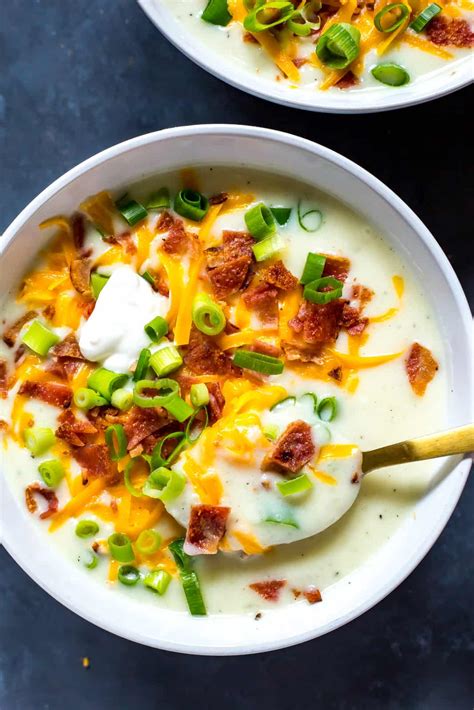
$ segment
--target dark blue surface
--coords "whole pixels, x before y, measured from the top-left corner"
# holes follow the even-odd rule
[[[341,117],[290,110],[252,98],[216,80],[191,63],[161,37],[132,0],[2,0],[0,11],[0,137],[1,153],[0,232],[39,191],[72,166],[109,145],[154,129],[191,123],[222,122],[261,125],[293,132],[324,144],[355,160],[393,188],[422,218],[448,254],[467,292],[474,298],[474,273],[472,259],[472,159],[467,161],[472,138],[472,117],[467,115],[468,90],[416,108],[379,115]],[[146,708],[175,709],[193,706],[231,710],[310,707],[325,710],[471,710],[474,704],[473,641],[473,486],[469,486],[439,542],[406,582],[373,610],[341,630],[303,646],[259,656],[232,659],[192,658],[152,650],[118,639],[90,625],[60,606],[29,580],[4,551],[0,548],[0,710],[73,710]],[[91,658],[91,668],[83,670],[81,657]]]

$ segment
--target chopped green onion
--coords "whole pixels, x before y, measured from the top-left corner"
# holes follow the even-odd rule
[[[112,393],[111,402],[112,406],[122,411],[126,411],[132,406],[133,402],[133,392],[129,390],[123,388],[119,388]]]
[[[320,419],[326,422],[332,421],[335,417],[337,413],[337,402],[336,398],[332,396],[324,398],[319,402],[317,413]]]
[[[305,16],[304,11],[296,11],[287,22],[288,28],[294,35],[306,37],[310,35],[313,30],[319,30],[321,26],[321,18],[317,17],[316,21],[310,22]]]
[[[147,270],[141,274],[140,275],[143,279],[149,283],[153,288],[155,284],[155,280],[152,274]]]
[[[271,210],[263,203],[259,203],[247,211],[244,216],[245,222],[249,232],[258,241],[264,239],[274,234],[276,230],[276,225],[274,216]]]
[[[209,208],[209,202],[207,198],[197,191],[187,188],[185,188],[178,192],[174,200],[174,210],[180,215],[194,221],[201,221],[206,214]]]
[[[108,539],[108,545],[112,558],[120,562],[128,563],[134,560],[134,554],[131,542],[129,537],[123,533],[113,533]]]
[[[197,383],[190,386],[190,396],[191,404],[195,407],[206,406],[210,400],[208,386],[204,383]]]
[[[133,586],[139,581],[140,577],[140,572],[135,566],[127,564],[119,567],[118,574],[118,579],[123,585],[128,586]]]
[[[275,206],[277,207],[271,207],[269,208],[275,219],[277,223],[281,226],[286,225],[291,215],[292,208],[281,207]]]
[[[180,573],[180,578],[186,598],[191,615],[206,615],[206,610],[201,591],[199,580],[196,574],[191,567],[191,559],[183,550],[184,539],[182,538],[173,541],[168,547],[173,556]]]
[[[136,382],[133,393],[133,399],[135,404],[143,408],[147,408],[163,406],[177,396],[179,389],[179,385],[175,380],[163,378],[158,380],[148,380],[144,379]],[[158,394],[151,396],[143,392],[150,390],[158,392],[164,392],[164,394]]]
[[[244,28],[250,32],[262,32],[285,22],[294,14],[295,10],[294,6],[292,2],[278,0],[264,3],[264,5],[255,7],[244,19]]]
[[[264,522],[277,524],[289,526],[295,528],[300,528],[290,509],[282,508],[271,513],[265,518]]]
[[[180,367],[183,363],[183,360],[176,346],[170,344],[170,345],[162,348],[151,355],[149,364],[158,376],[161,377],[169,374]]]
[[[178,396],[176,396],[168,402],[167,402],[162,405],[168,412],[170,414],[181,423],[187,419],[193,414],[194,410],[185,400]]]
[[[50,348],[60,341],[60,337],[58,336],[45,326],[39,320],[34,320],[22,338],[22,342],[29,347],[32,351],[41,356],[46,356]]]
[[[309,209],[304,213],[302,213],[301,208],[302,203],[300,199],[297,206],[297,217],[299,225],[304,231],[312,233],[317,231],[321,227],[323,219],[322,213],[319,209],[313,208]]]
[[[358,57],[360,49],[360,33],[358,29],[349,23],[337,23],[330,26],[328,30],[321,35],[316,46],[316,53],[320,61],[327,66],[333,69],[345,69]]]
[[[284,363],[279,359],[274,357],[251,351],[241,349],[236,351],[233,358],[233,361],[236,366],[256,371],[263,374],[271,375],[282,374],[284,367]]]
[[[145,483],[142,490],[143,494],[149,497],[160,500],[165,504],[177,498],[183,492],[186,482],[186,475],[172,469],[168,469],[164,467],[160,467],[152,472]]]
[[[110,277],[106,275],[100,274],[96,272],[92,272],[90,278],[90,285],[93,296],[96,301],[100,293]]]
[[[77,524],[75,530],[76,536],[84,539],[92,537],[96,535],[99,530],[99,526],[97,522],[93,520],[80,520]]]
[[[109,456],[112,461],[118,461],[126,455],[127,451],[127,438],[122,424],[113,424],[106,429],[104,436],[108,449]],[[115,447],[115,439],[117,444]]]
[[[169,208],[170,206],[170,196],[168,188],[162,187],[157,191],[152,193],[148,199],[145,206],[149,210],[153,210]]]
[[[208,424],[208,414],[206,406],[201,406],[196,409],[190,418],[187,424],[185,432],[185,439],[189,445],[193,445],[200,437],[202,433]],[[197,415],[203,410],[204,412],[204,420],[201,426],[199,426],[197,434],[192,435],[193,426]]]
[[[279,427],[276,425],[268,425],[264,428],[263,432],[265,437],[271,441],[275,441],[278,437],[279,431]]]
[[[278,409],[283,405],[287,405],[292,404],[293,406],[296,402],[296,398],[293,396],[288,396],[278,401],[273,405],[270,407],[270,411],[273,411]]]
[[[300,402],[304,400],[306,398],[310,400],[313,410],[314,414],[317,414],[317,408],[318,400],[316,394],[315,394],[311,392],[308,392],[303,394],[300,398]]]
[[[88,387],[94,390],[108,401],[110,401],[113,391],[123,386],[128,380],[128,375],[115,373],[105,368],[98,368],[88,377]]]
[[[126,195],[116,202],[116,206],[122,216],[130,226],[133,226],[145,218],[148,213],[144,206],[135,200],[129,199],[127,195]]]
[[[377,65],[371,69],[371,73],[377,81],[389,86],[398,87],[409,83],[410,79],[408,72],[401,66],[395,63],[385,62]]]
[[[205,334],[211,336],[215,336],[222,332],[226,324],[226,319],[222,308],[206,294],[198,294],[193,301],[192,312],[192,319],[196,327]]]
[[[33,456],[38,456],[46,452],[54,443],[56,439],[54,432],[51,428],[41,427],[31,427],[26,429],[25,429],[23,434],[25,443],[26,446]]]
[[[307,284],[304,289],[303,294],[304,298],[309,301],[316,304],[326,304],[342,296],[343,282],[330,276],[317,279],[316,280]],[[329,286],[330,290],[322,291],[320,290]]]
[[[150,466],[152,470],[164,466],[168,466],[174,462],[185,444],[185,433],[181,431],[177,431],[168,434],[159,441],[155,446],[152,453]],[[175,439],[177,443],[167,458],[164,458],[162,454],[162,449],[166,442],[171,440]]]
[[[324,268],[326,260],[326,257],[320,254],[313,253],[309,252],[307,256],[302,275],[299,282],[304,285],[321,278]]]
[[[256,243],[252,248],[256,261],[261,262],[274,256],[283,250],[286,246],[284,241],[279,234],[274,235]]]
[[[277,482],[277,487],[282,495],[286,497],[291,495],[298,494],[312,488],[312,484],[310,480],[306,474],[301,474],[295,478],[286,480],[285,481]]]
[[[150,350],[148,348],[144,348],[140,353],[135,370],[133,374],[133,380],[138,381],[146,378],[147,371],[149,366],[149,362],[151,354]]]
[[[132,496],[138,498],[143,497],[143,491],[135,487],[132,482],[131,478],[133,473],[136,466],[141,463],[145,463],[147,467],[147,474],[150,469],[150,463],[144,456],[140,455],[131,459],[127,464],[124,470],[124,483],[126,488]]]
[[[98,394],[93,389],[81,387],[74,394],[74,403],[78,408],[88,410],[92,408],[101,406],[108,404],[108,400]]]
[[[162,338],[168,333],[168,324],[166,320],[160,316],[157,316],[144,326],[144,329],[149,338],[154,342],[158,342]]]
[[[144,580],[144,584],[147,588],[156,593],[160,595],[164,595],[172,579],[170,574],[166,570],[162,569],[156,569],[158,570],[151,571],[145,576]]]
[[[42,462],[38,467],[38,470],[43,480],[48,487],[55,488],[59,485],[65,474],[62,463],[57,459],[53,459]]]
[[[85,558],[83,561],[84,566],[88,569],[93,569],[97,567],[98,563],[98,556],[91,551],[90,550],[86,550],[85,554]]]
[[[201,16],[201,19],[214,25],[225,26],[229,23],[232,17],[228,10],[227,0],[209,0],[209,1]]]
[[[409,28],[419,33],[426,27],[429,22],[442,11],[442,7],[436,3],[431,3],[410,23]]]
[[[135,544],[138,551],[141,555],[151,555],[158,551],[162,543],[162,536],[156,531],[152,529],[147,529],[140,532]]]
[[[378,30],[383,33],[391,33],[400,27],[405,21],[409,15],[409,10],[408,6],[402,3],[390,3],[382,8],[374,17],[374,24],[377,29]],[[387,24],[383,23],[384,18],[390,22]],[[395,18],[391,18],[394,14]]]

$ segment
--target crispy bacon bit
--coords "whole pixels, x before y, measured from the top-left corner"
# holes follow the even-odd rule
[[[228,193],[224,192],[221,192],[210,197],[209,200],[209,204],[212,205],[216,205],[225,203],[228,199]]]
[[[84,258],[73,259],[70,265],[70,275],[71,281],[76,291],[82,295],[86,295],[89,296],[91,292],[90,287],[91,260]]]
[[[296,287],[298,283],[298,279],[292,275],[290,271],[285,266],[281,260],[279,260],[262,270],[260,273],[262,280],[284,291],[290,290]]]
[[[361,335],[369,323],[369,319],[366,317],[361,317],[361,309],[350,306],[348,303],[344,303],[342,314],[342,326],[346,329],[349,334],[354,336]]]
[[[71,225],[74,245],[77,251],[82,250],[85,240],[85,225],[84,218],[80,213],[75,213],[71,219]]]
[[[162,408],[157,409],[151,408],[141,408],[134,405],[130,410],[124,425],[124,429],[127,439],[127,449],[132,450],[148,436],[158,431],[168,424],[169,420],[167,412]]]
[[[174,223],[174,219],[172,215],[167,211],[163,211],[160,216],[154,229],[159,233],[168,231]]]
[[[117,409],[113,407],[94,407],[87,412],[87,418],[99,429],[106,429],[110,424],[123,423],[124,415]]]
[[[0,398],[5,398],[7,394],[7,363],[4,359],[0,358]]]
[[[87,480],[87,476],[96,477],[111,477],[116,473],[115,468],[108,455],[108,447],[104,444],[91,444],[78,448],[74,449],[73,453],[74,457],[83,470],[83,480]]]
[[[430,381],[434,378],[435,374],[438,369],[438,364],[431,354],[430,350],[416,342],[412,346],[406,361],[406,369],[411,387],[416,395],[421,396],[425,393],[426,388]]]
[[[85,445],[87,440],[87,436],[92,435],[97,433],[97,428],[88,421],[84,419],[77,419],[70,410],[66,410],[59,415],[58,420],[61,424],[56,430],[56,436],[73,446],[80,447]]]
[[[280,348],[270,343],[262,341],[257,340],[251,345],[247,347],[248,350],[259,353],[264,355],[268,355],[274,357],[279,357],[281,353]]]
[[[302,594],[310,604],[314,604],[322,601],[322,597],[319,589],[312,585],[302,590],[295,588],[291,590],[293,594],[295,599],[298,599]]]
[[[324,358],[322,352],[323,348],[323,344],[309,345],[305,346],[300,344],[290,343],[286,341],[282,341],[281,345],[287,360],[290,361],[313,362],[319,364],[324,364]]]
[[[61,358],[65,357],[74,359],[85,360],[79,347],[78,342],[74,333],[70,333],[65,339],[53,347],[48,353],[54,356]]]
[[[32,514],[36,512],[38,505],[34,495],[36,494],[40,495],[44,498],[48,505],[47,510],[40,514],[40,519],[47,519],[57,511],[59,502],[55,492],[42,486],[36,482],[29,485],[25,490],[25,500],[28,511]]]
[[[288,425],[283,434],[278,438],[273,449],[264,459],[261,466],[262,470],[274,470],[284,473],[296,473],[313,458],[316,453],[316,448],[313,442],[311,432],[311,427],[305,422],[300,419]]]
[[[188,554],[192,555],[205,554],[217,554],[219,544],[225,533],[227,520],[230,512],[230,507],[206,505],[197,505],[191,507],[191,513],[184,545],[184,551]]]
[[[4,432],[8,430],[8,424],[5,420],[1,419],[0,420],[0,432]]]
[[[125,252],[131,255],[135,254],[137,252],[137,248],[134,239],[132,235],[129,231],[127,231],[117,235],[110,235],[106,237],[103,237],[103,240],[108,243],[121,246]]]
[[[207,266],[209,279],[213,287],[216,297],[222,300],[239,291],[247,282],[253,257],[252,246],[254,242],[250,234],[243,232],[223,231],[223,243],[221,247],[206,249]]]
[[[55,306],[51,304],[47,305],[42,311],[42,315],[43,315],[45,319],[50,321],[54,318],[56,310],[55,311]]]
[[[359,83],[359,79],[352,71],[348,71],[343,77],[336,82],[335,86],[340,89],[344,89],[351,88],[355,86]]]
[[[273,328],[278,327],[278,316],[279,312],[278,301],[278,289],[267,282],[262,282],[253,288],[246,291],[243,295],[243,300],[246,306],[256,312],[263,323],[269,327]]]
[[[169,229],[167,237],[164,240],[162,244],[162,248],[166,253],[174,255],[183,255],[192,251],[194,244],[195,237],[184,229],[183,220],[175,220]]]
[[[433,19],[427,26],[425,31],[430,41],[437,45],[444,46],[455,46],[461,48],[468,48],[474,46],[474,33],[466,20],[455,18],[449,19],[442,15]]]
[[[352,299],[359,301],[362,309],[372,298],[375,293],[369,288],[360,284],[354,284],[352,290]]]
[[[209,420],[211,424],[215,423],[222,415],[225,404],[225,400],[219,383],[207,383],[207,387],[209,392],[209,403],[208,408]]]
[[[286,584],[286,580],[271,580],[259,582],[251,583],[249,587],[267,601],[275,602],[278,601],[280,595],[283,588]]]
[[[342,367],[340,366],[330,370],[330,371],[326,374],[333,379],[338,382],[341,382],[343,377]]]
[[[18,336],[23,326],[37,316],[37,311],[28,311],[16,321],[4,332],[3,339],[7,346],[13,347]]]
[[[230,357],[226,352],[222,351],[213,338],[205,335],[198,330],[193,326],[191,332],[189,344],[184,357],[184,361],[188,369],[194,374],[217,374],[226,375],[233,374],[235,375],[240,374],[240,370],[234,367]]]
[[[296,68],[300,68],[308,62],[307,58],[303,57],[295,57],[297,58],[293,58],[292,61]]]
[[[49,404],[60,407],[65,408],[70,406],[72,399],[72,390],[67,386],[60,384],[46,382],[42,383],[26,380],[21,385],[18,391],[18,395],[24,395],[41,400]]]
[[[350,260],[347,258],[334,255],[329,255],[323,254],[326,258],[326,260],[323,272],[323,277],[330,276],[342,281],[345,281],[350,270],[351,264]]]
[[[301,305],[297,315],[288,322],[289,327],[294,330],[297,334],[301,334],[305,343],[312,344],[321,344],[334,342],[337,338],[341,326],[342,318],[342,313],[345,302],[341,299],[337,299],[325,304],[320,305],[305,301]]]
[[[249,32],[245,32],[243,35],[243,41],[247,43],[259,44],[258,40]]]
[[[26,347],[24,345],[20,345],[16,350],[14,354],[14,362],[17,363],[22,359],[26,351]]]

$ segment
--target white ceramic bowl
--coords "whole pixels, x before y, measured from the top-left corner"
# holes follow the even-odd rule
[[[405,107],[425,102],[448,94],[473,82],[474,76],[472,55],[447,63],[442,67],[423,76],[423,80],[397,88],[381,86],[369,91],[299,91],[282,83],[272,82],[244,69],[238,62],[232,61],[232,57],[220,54],[191,33],[183,24],[178,21],[160,0],[136,0],[150,19],[166,38],[192,60],[212,74],[232,85],[258,97],[288,106],[319,112],[340,113],[370,113]]]
[[[15,288],[43,239],[37,224],[54,214],[72,212],[84,197],[105,188],[122,188],[146,176],[191,165],[221,165],[254,167],[296,178],[343,199],[350,207],[361,212],[378,228],[419,274],[433,298],[450,361],[448,376],[450,391],[447,424],[454,425],[470,422],[471,323],[469,310],[459,282],[443,252],[422,223],[398,197],[369,173],[332,151],[303,139],[266,129],[226,125],[181,127],[141,136],[111,148],[87,160],[58,179],[27,206],[7,230],[0,242],[2,282],[5,291]],[[280,648],[319,636],[352,620],[392,591],[415,567],[433,544],[451,515],[462,490],[469,468],[467,460],[447,477],[440,477],[439,484],[416,505],[416,517],[405,521],[387,545],[361,567],[345,579],[324,591],[324,603],[313,606],[296,604],[266,612],[258,622],[250,615],[228,615],[200,618],[139,604],[126,596],[98,584],[59,553],[46,535],[38,535],[27,511],[11,493],[4,476],[0,475],[0,508],[4,545],[21,567],[52,596],[72,610],[101,627],[129,639],[168,650],[200,654],[241,654]]]

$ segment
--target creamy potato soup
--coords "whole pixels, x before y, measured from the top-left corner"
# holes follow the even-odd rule
[[[378,0],[374,3],[354,0],[295,0],[275,3],[267,0],[183,0],[164,0],[164,4],[183,26],[207,48],[213,47],[220,66],[228,61],[254,76],[273,82],[279,82],[304,91],[350,89],[374,89],[383,85],[398,87],[421,81],[426,74],[458,60],[470,53],[474,45],[474,4],[469,0],[433,3],[423,0],[392,2]]]
[[[361,475],[362,451],[443,428],[447,385],[444,348],[420,279],[366,219],[348,209],[342,202],[287,178],[236,169],[202,168],[156,177],[120,193],[103,192],[83,199],[75,214],[55,216],[40,225],[43,248],[17,288],[3,303],[0,360],[0,426],[3,438],[2,471],[34,525],[76,565],[93,580],[140,603],[158,604],[197,615],[222,612],[258,613],[285,603],[324,603],[325,589],[359,566],[384,545],[430,483],[430,462]]]

